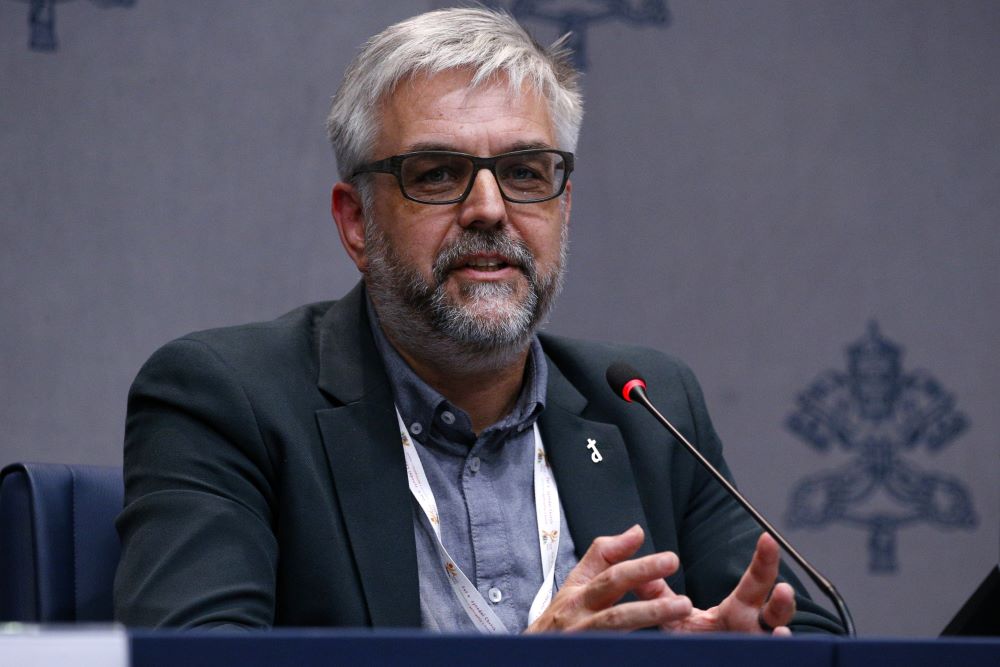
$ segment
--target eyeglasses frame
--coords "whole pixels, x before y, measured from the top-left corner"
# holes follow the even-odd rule
[[[512,203],[539,203],[555,199],[563,194],[570,175],[574,168],[574,153],[546,148],[532,148],[508,152],[489,157],[480,157],[457,151],[438,150],[414,151],[393,156],[360,166],[352,174],[349,180],[363,173],[385,173],[394,175],[403,198],[419,203],[431,205],[445,205],[464,202],[472,191],[479,171],[486,168],[493,175],[502,198]],[[403,186],[401,166],[404,160],[410,157],[429,154],[468,158],[474,167],[465,191],[458,197],[449,200],[429,202],[408,195]],[[516,200],[509,197],[505,192],[496,173],[496,163],[501,159],[537,152],[546,152],[558,154],[564,161],[564,174],[561,185],[556,192],[543,198],[527,200]]]

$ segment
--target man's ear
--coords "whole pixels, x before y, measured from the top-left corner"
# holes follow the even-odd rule
[[[368,266],[368,260],[366,252],[364,228],[364,213],[360,193],[353,185],[343,182],[338,182],[333,186],[331,201],[331,212],[336,224],[341,242],[347,253],[360,271],[365,274]]]

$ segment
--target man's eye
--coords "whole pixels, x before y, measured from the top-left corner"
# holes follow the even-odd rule
[[[450,170],[444,167],[436,167],[438,168],[429,169],[423,172],[418,176],[417,181],[427,183],[440,183],[452,180],[454,180],[455,176]]]
[[[509,170],[508,177],[518,180],[541,178],[541,175],[536,171],[525,166],[518,166]]]
[[[549,180],[546,176],[546,171],[529,164],[519,164],[507,167],[502,174],[502,179],[507,182],[516,182],[520,183],[533,182],[541,182]]]

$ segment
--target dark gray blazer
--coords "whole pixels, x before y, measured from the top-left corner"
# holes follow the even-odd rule
[[[171,342],[156,352],[140,371],[129,394],[124,459],[126,498],[117,526],[122,542],[122,556],[115,584],[116,616],[134,626],[421,626],[412,508],[390,389],[367,322],[364,291],[360,284],[340,301],[307,305],[274,321],[196,333]],[[607,365],[620,357],[645,371],[653,400],[709,458],[725,470],[721,449],[693,375],[685,366],[653,350],[584,342],[542,334],[549,375],[546,406],[538,424],[554,470],[569,529],[581,557],[594,538],[641,524],[648,535],[641,553],[672,549],[679,554],[684,569],[668,582],[703,608],[715,604],[732,590],[749,561],[759,529],[698,465],[640,408],[617,399],[603,379]],[[802,596],[795,629],[839,630],[836,621]],[[586,440],[596,440],[604,461],[593,464]]]

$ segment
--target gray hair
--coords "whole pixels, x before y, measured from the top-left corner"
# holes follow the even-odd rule
[[[425,13],[391,26],[369,40],[351,63],[335,96],[327,122],[328,135],[335,151],[341,180],[348,180],[357,168],[374,157],[369,154],[376,139],[380,104],[405,79],[420,73],[432,75],[451,69],[468,68],[473,72],[471,88],[505,75],[510,90],[517,93],[526,82],[547,100],[559,148],[570,151],[575,149],[583,114],[577,71],[572,64],[565,35],[545,50],[509,14],[481,8],[451,8]]]

